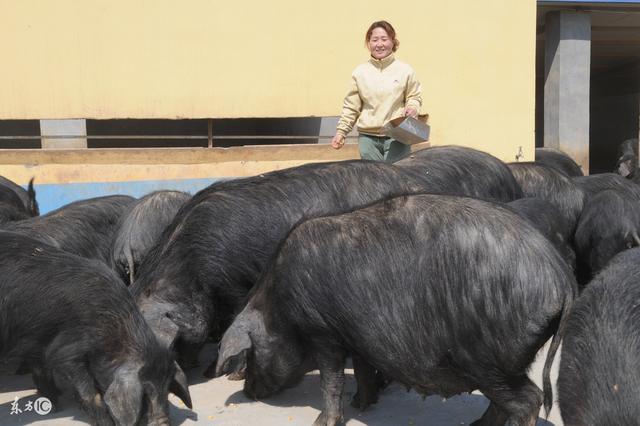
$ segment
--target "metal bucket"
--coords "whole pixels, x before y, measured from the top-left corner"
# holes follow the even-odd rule
[[[399,117],[388,122],[383,126],[381,130],[383,134],[407,145],[411,145],[427,141],[429,138],[430,129],[429,125],[417,119],[408,116],[406,117]]]

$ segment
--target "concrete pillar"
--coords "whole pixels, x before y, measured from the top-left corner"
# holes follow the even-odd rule
[[[591,25],[591,16],[587,13],[568,11],[556,11],[545,14],[545,75],[544,98],[544,146],[560,149],[572,157],[582,168],[587,175],[589,168],[589,126]]]
[[[43,149],[80,149],[87,148],[87,141],[86,120],[82,119],[75,119],[73,120],[40,120],[40,130]],[[70,138],[52,138],[47,136],[74,136]]]

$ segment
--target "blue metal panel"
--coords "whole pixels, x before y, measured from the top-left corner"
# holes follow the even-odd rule
[[[205,179],[165,180],[125,182],[93,183],[49,184],[35,185],[36,197],[42,215],[74,201],[102,196],[119,194],[128,195],[139,198],[151,192],[165,189],[182,191],[193,194],[217,181],[224,180],[219,178]]]

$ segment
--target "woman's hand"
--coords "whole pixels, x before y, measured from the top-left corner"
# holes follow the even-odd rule
[[[404,111],[404,115],[407,116],[414,117],[412,118],[417,118],[418,114],[417,110],[413,107],[406,107]]]
[[[341,134],[337,133],[333,138],[331,142],[331,146],[335,149],[340,149],[345,143],[345,137]]]

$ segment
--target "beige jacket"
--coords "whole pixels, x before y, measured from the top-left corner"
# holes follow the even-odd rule
[[[350,132],[356,123],[358,132],[373,135],[380,135],[380,129],[387,121],[404,115],[404,108],[411,105],[419,112],[422,104],[421,85],[417,79],[414,71],[409,65],[398,60],[392,54],[380,60],[373,58],[357,67],[352,74],[351,86],[344,100],[342,114],[337,126],[337,132],[344,136]]]

